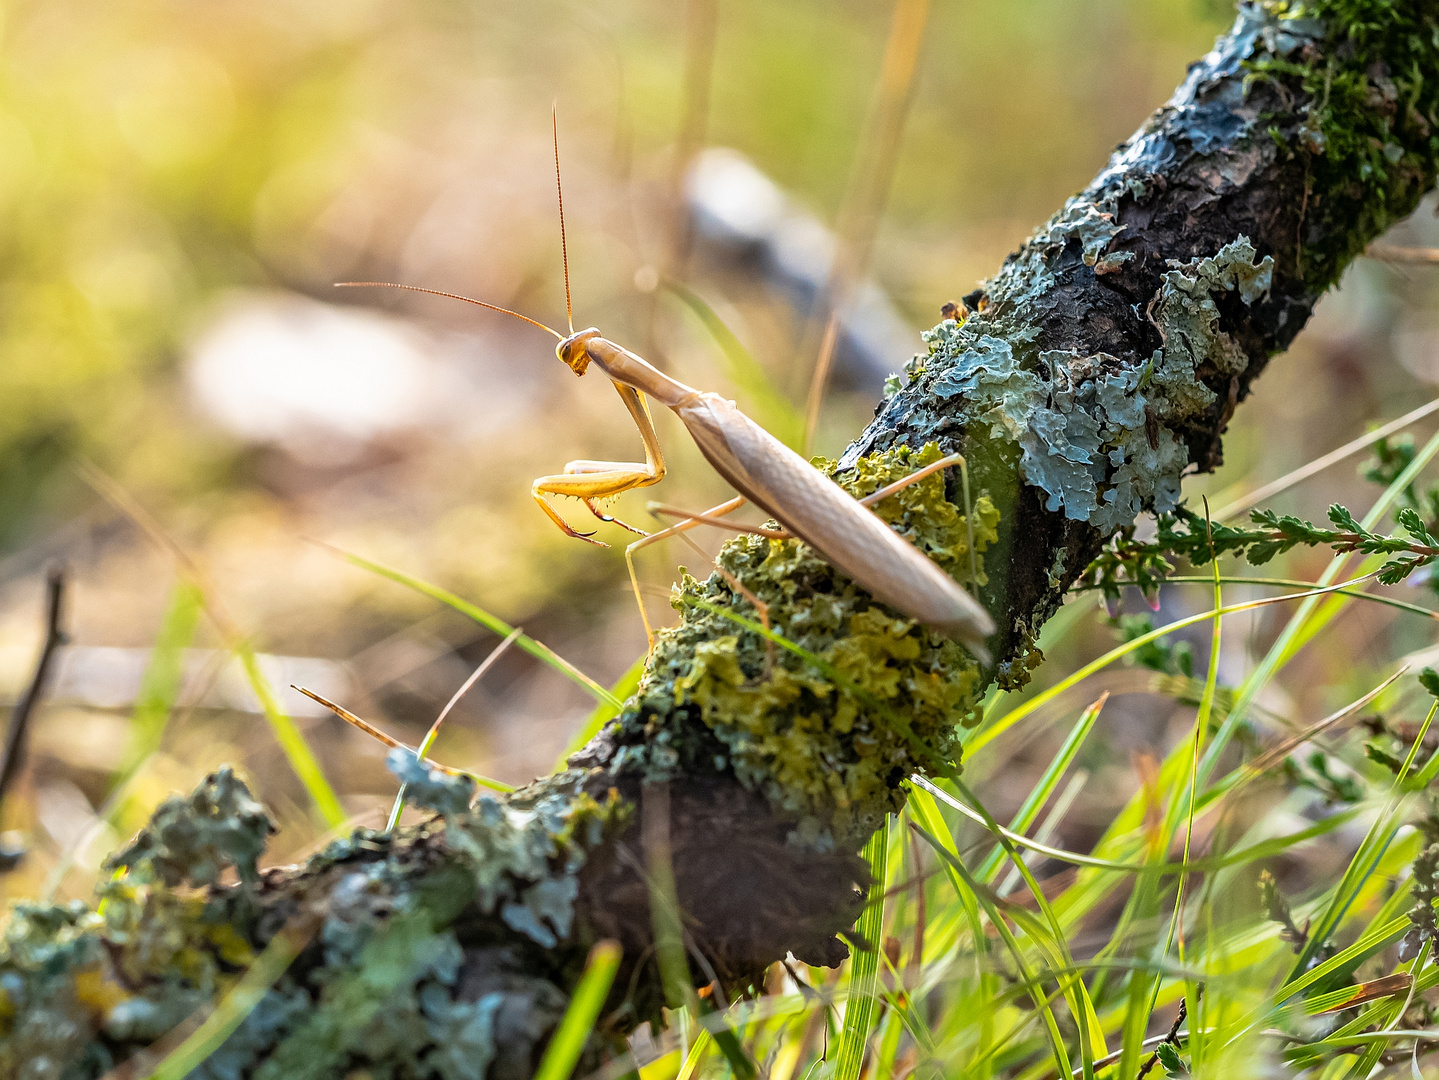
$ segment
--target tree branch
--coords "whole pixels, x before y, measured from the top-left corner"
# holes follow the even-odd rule
[[[1270,358],[1288,345],[1347,264],[1434,184],[1439,143],[1439,54],[1428,0],[1311,0],[1300,13],[1252,3],[1161,110],[967,302],[974,315],[942,322],[835,472],[855,495],[871,492],[945,452],[965,454],[976,499],[967,520],[956,477],[937,474],[878,505],[877,511],[960,581],[972,581],[999,624],[991,672],[955,645],[882,608],[798,542],[741,536],[722,550],[724,574],[680,584],[681,625],[662,635],[629,706],[565,771],[470,808],[468,782],[435,772],[420,788],[440,818],[394,836],[360,831],[298,868],[254,872],[265,829],[231,774],[217,774],[187,802],[176,799],[113,865],[126,872],[108,886],[104,927],[77,909],[25,909],[15,917],[0,973],[25,987],[21,1016],[0,1030],[0,1072],[43,1052],[90,1075],[157,1038],[205,1000],[243,950],[217,945],[216,924],[257,950],[306,905],[324,914],[324,928],[207,1066],[214,1077],[330,1076],[365,1067],[452,1078],[529,1076],[597,939],[619,940],[625,959],[589,1055],[594,1063],[664,1004],[637,809],[644,784],[668,782],[670,857],[693,979],[727,998],[759,986],[766,966],[790,953],[811,964],[838,964],[866,882],[858,847],[904,799],[906,776],[951,767],[960,754],[956,730],[991,677],[1017,685],[1033,663],[1032,638],[1106,539],[1144,510],[1176,506],[1183,472],[1217,465],[1222,431]],[[72,991],[87,971],[120,1002],[101,1010]],[[152,947],[161,939],[187,948],[184,978]],[[204,918],[174,902],[174,889],[205,888]],[[217,860],[239,867],[239,885],[214,885]],[[764,632],[746,595],[765,603],[773,634]]]

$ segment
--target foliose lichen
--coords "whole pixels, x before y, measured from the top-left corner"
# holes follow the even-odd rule
[[[100,887],[100,905],[18,905],[11,913],[0,947],[0,1075],[18,1080],[94,1080],[218,1000],[279,928],[274,912],[314,927],[308,946],[230,1036],[194,1073],[195,1080],[327,1078],[364,1070],[371,1076],[445,1080],[523,1080],[533,1068],[533,1055],[563,1014],[565,971],[581,963],[590,941],[577,939],[574,917],[579,872],[596,846],[626,824],[628,810],[614,793],[601,802],[577,789],[574,770],[503,800],[485,797],[472,804],[473,782],[421,764],[410,753],[394,762],[417,801],[441,808],[443,816],[396,835],[361,830],[330,845],[293,878],[311,883],[288,900],[260,902],[267,890],[284,890],[287,877],[265,878],[256,865],[273,824],[241,780],[229,769],[212,774],[190,797],[165,800],[141,835],[110,863],[122,872]],[[551,978],[523,959],[541,948],[554,950]]]
[[[172,795],[157,808],[148,826],[125,848],[106,859],[106,870],[124,869],[136,876],[159,881],[172,888],[181,884],[214,885],[225,868],[234,867],[242,881],[251,885],[258,879],[257,864],[269,836],[276,828],[270,816],[228,765],[210,775],[187,799]]]
[[[1214,204],[1278,161],[1303,158],[1303,189],[1292,192],[1299,221],[1284,269],[1303,280],[1286,282],[1288,292],[1319,296],[1366,243],[1411,207],[1439,171],[1439,11],[1425,0],[1266,0],[1241,4],[1235,25],[1190,72],[1171,100],[1117,151],[1095,181],[1034,234],[967,303],[977,314],[966,321],[947,319],[926,335],[930,351],[910,361],[871,428],[841,459],[844,465],[895,440],[928,439],[958,427],[1019,448],[1023,480],[1043,493],[1046,508],[1105,533],[1129,524],[1140,510],[1173,508],[1178,498],[1178,476],[1192,455],[1212,464],[1212,428],[1260,361],[1222,328],[1218,298],[1233,292],[1244,306],[1258,306],[1274,282],[1275,256],[1262,254],[1242,233],[1157,276],[1129,247],[1143,248],[1125,225],[1126,213],[1169,188],[1190,193],[1191,207]],[[1122,278],[1113,295],[1137,318],[1101,349],[1069,346],[1089,333],[1064,315],[1076,289],[1093,298],[1094,279]],[[1133,349],[1151,321],[1163,339],[1160,348]],[[1296,325],[1282,305],[1264,317],[1280,325]]]
[[[1165,339],[1162,348],[1154,352],[1140,380],[1153,386],[1150,403],[1160,421],[1179,423],[1211,408],[1217,395],[1202,381],[1202,377],[1228,379],[1242,374],[1249,364],[1249,357],[1234,339],[1220,328],[1220,313],[1213,298],[1217,293],[1237,291],[1242,302],[1248,307],[1271,289],[1275,261],[1271,255],[1256,261],[1257,253],[1247,237],[1242,236],[1221,248],[1215,255],[1181,264],[1172,260],[1150,314]],[[1172,509],[1178,500],[1165,500],[1169,504],[1156,509]]]
[[[386,765],[404,787],[405,798],[416,806],[447,815],[461,814],[468,808],[476,790],[475,781],[465,774],[449,773],[420,761],[415,752],[403,747],[396,747],[386,756]]]
[[[1144,509],[1168,510],[1179,504],[1179,475],[1189,461],[1188,448],[1175,429],[1212,406],[1216,398],[1203,379],[1237,375],[1248,365],[1248,357],[1221,328],[1213,294],[1236,291],[1247,306],[1269,289],[1275,261],[1269,255],[1259,260],[1252,244],[1242,235],[1209,257],[1171,266],[1150,312],[1165,343],[1140,370],[1105,352],[1085,356],[1073,351],[1042,350],[1026,345],[1036,335],[1012,329],[1002,337],[988,332],[997,320],[945,321],[923,335],[931,350],[913,370],[923,372],[921,393],[940,404],[972,434],[1019,446],[1023,481],[1045,492],[1045,507],[1108,532],[1129,524]],[[1060,242],[1064,231],[1051,222],[1021,255],[1018,264],[1044,261],[1044,245]],[[1006,276],[996,304],[998,319],[1011,304],[1016,274],[1023,288],[1034,287],[1034,277],[1016,265]]]
[[[746,536],[726,543],[717,561],[720,570],[704,581],[685,575],[672,600],[683,616],[680,626],[660,633],[638,696],[619,720],[621,748],[614,768],[638,767],[660,779],[697,767],[732,771],[747,787],[764,792],[779,813],[796,821],[793,840],[822,848],[853,843],[903,802],[902,782],[916,768],[942,769],[958,759],[957,726],[971,717],[978,683],[978,665],[960,645],[881,605],[798,541]],[[980,554],[996,537],[997,512],[987,495],[974,500],[972,524],[947,495],[944,475],[936,474],[903,489],[874,507],[880,517],[962,583],[970,581],[970,542],[984,583]],[[835,479],[859,498],[942,457],[936,444],[916,451],[904,446],[860,460]],[[733,613],[752,625],[764,621],[796,648],[784,648],[729,617]],[[699,744],[681,721],[696,716],[713,739]]]

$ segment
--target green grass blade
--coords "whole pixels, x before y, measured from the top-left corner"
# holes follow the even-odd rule
[[[449,591],[422,581],[398,570],[337,548],[331,548],[351,564],[379,575],[438,601],[465,615],[504,638],[516,629],[487,611]],[[523,650],[582,686],[600,702],[612,706],[617,710],[622,707],[622,702],[607,690],[544,644],[522,634],[515,643]]]
[[[1217,680],[1222,641],[1222,619],[1216,615],[1213,622],[1205,684],[1195,716],[1189,752],[1189,771],[1182,798],[1172,800],[1165,817],[1164,834],[1171,842],[1182,810],[1185,821],[1185,832],[1181,860],[1185,867],[1180,873],[1166,939],[1158,959],[1162,963],[1177,940],[1179,967],[1185,968],[1185,944],[1182,926],[1188,872],[1187,867],[1191,854],[1196,805],[1198,801],[1198,770],[1204,735],[1209,725],[1217,690]],[[1213,580],[1213,609],[1218,612],[1223,606],[1218,562],[1216,558],[1211,565]],[[1163,981],[1161,976],[1155,975],[1148,1010],[1153,1014]],[[1185,992],[1190,999],[1196,996],[1194,985],[1188,985]]]
[[[978,1080],[985,1080],[993,1074],[994,1015],[992,1005],[1000,995],[999,979],[990,962],[989,940],[984,930],[978,905],[963,879],[950,864],[942,863],[959,899],[971,931],[975,961],[976,988],[979,996],[973,1007],[978,1016],[979,1032],[970,1067]],[[931,794],[926,788],[916,787],[908,797],[906,811],[924,825],[933,837],[942,838],[950,853],[957,853],[957,846]]]
[[[565,769],[568,757],[584,746],[612,719],[622,710],[624,702],[637,691],[648,658],[648,653],[638,658],[609,689],[613,702],[600,702],[589,716],[558,759],[554,767],[556,771]]]
[[[985,819],[987,828],[999,841],[1005,853],[1026,884],[1045,922],[1029,932],[1029,937],[1048,954],[1051,968],[1057,971],[1075,971],[1076,965],[1068,945],[1068,936],[1036,879],[1016,848],[999,830],[999,826],[975,795],[960,781],[955,781],[961,792]],[[1099,1020],[1082,978],[1075,976],[1056,976],[1078,1029],[1082,1076],[1087,1080],[1094,1080],[1094,1057],[1104,1057],[1108,1052]]]
[[[676,1080],[691,1080],[707,1050],[712,1039],[710,1032],[702,1027],[696,1038],[689,1048]]]
[[[1430,710],[1407,755],[1399,774],[1394,781],[1389,798],[1355,853],[1324,909],[1313,922],[1308,939],[1297,957],[1290,975],[1291,980],[1304,971],[1316,952],[1337,929],[1364,885],[1374,872],[1405,822],[1405,806],[1408,801],[1405,791],[1405,778],[1434,718],[1439,702]]]
[[[1019,705],[987,726],[981,728],[965,745],[967,755],[976,752],[1030,714],[1079,683],[1144,645],[1182,629],[1226,615],[1279,603],[1295,601],[1307,602],[1324,594],[1338,592],[1353,585],[1347,581],[1341,585],[1323,584],[1299,593],[1242,602],[1188,616],[1152,630],[1118,646],[1080,668],[1069,676]]]
[[[1295,833],[1262,841],[1219,857],[1209,857],[1185,863],[1128,861],[1086,855],[1053,846],[1001,827],[999,833],[1018,847],[1023,847],[1059,861],[1096,870],[1133,874],[1144,872],[1177,874],[1187,866],[1190,872],[1209,872],[1225,869],[1279,854],[1298,844],[1326,835],[1352,820],[1362,812],[1362,807],[1354,807],[1329,816]],[[914,773],[909,780],[931,798],[937,798],[981,826],[988,827],[982,815],[924,777]]]
[[[1102,610],[1101,596],[1091,595],[1066,602],[1042,627],[1036,646],[1044,655],[1049,656],[1078,627],[1086,616],[1093,615]],[[976,731],[984,731],[993,722],[995,717],[1003,715],[1012,707],[1011,703],[1024,697],[1027,691],[1023,689],[1008,691],[999,689],[997,685],[992,685],[984,698],[981,722]]]
[[[1343,588],[1335,591],[1334,595],[1372,602],[1431,619],[1439,620],[1439,611],[1379,594],[1370,593],[1358,588]],[[1220,575],[1217,580],[1222,584],[1237,584],[1306,589],[1312,587],[1313,582],[1300,579]],[[1164,584],[1201,584],[1212,585],[1215,580],[1213,576],[1193,575],[1174,575],[1165,577]]]
[[[1084,710],[1042,776],[1013,817],[1008,827],[1011,833],[1023,833],[1027,831],[1050,798],[1090,734],[1107,698],[1107,693]],[[1004,862],[1005,852],[1003,846],[997,846],[976,871],[976,879],[990,883]]]
[[[281,710],[270,686],[261,670],[255,653],[247,642],[235,642],[234,650],[241,663],[246,678],[261,707],[283,752],[327,827],[333,828],[343,823],[347,817],[336,794],[303,734],[292,718]]]
[[[1439,750],[1436,750],[1424,767],[1411,778],[1404,781],[1405,790],[1416,791],[1425,790],[1439,772]],[[1422,726],[1426,731],[1432,722],[1439,707],[1439,700],[1431,707]],[[1415,750],[1411,750],[1411,760],[1405,762],[1405,773],[1412,762],[1413,755],[1417,749],[1417,744]]]
[[[1397,939],[1414,924],[1405,915],[1369,927],[1357,941],[1328,959],[1310,968],[1284,984],[1275,999],[1281,1004],[1338,970],[1354,966],[1376,953]]]
[[[313,936],[314,927],[297,928],[292,926],[279,931],[201,1025],[162,1060],[155,1069],[145,1075],[144,1080],[184,1080],[212,1055],[254,1010],[272,986],[282,976]]]
[[[584,972],[572,995],[563,1017],[548,1045],[533,1080],[567,1080],[572,1074],[599,1016],[614,980],[623,953],[617,942],[606,940],[598,943],[592,949]]]
[[[858,1080],[869,1038],[876,1019],[877,1009],[876,986],[882,942],[885,891],[887,884],[887,859],[889,839],[889,817],[866,844],[862,854],[869,864],[872,878],[865,907],[858,921],[857,930],[869,947],[863,950],[856,948],[850,965],[848,997],[833,1080]]]
[[[973,878],[958,854],[950,852],[939,839],[916,823],[914,828],[936,852],[983,908],[1008,950],[1033,1001],[1042,1004],[1040,1012],[1049,1036],[1050,1047],[1059,1076],[1068,1077],[1072,1071],[1062,1034],[1038,980],[1032,972],[1023,950],[986,889]]]
[[[1306,598],[1287,623],[1261,661],[1241,685],[1229,712],[1209,746],[1199,767],[1200,784],[1204,784],[1217,764],[1249,706],[1297,648],[1296,643],[1305,633],[1306,627],[1321,603],[1317,595]],[[1365,529],[1373,528],[1439,451],[1439,434],[1435,434],[1415,455],[1411,462],[1371,507],[1361,523]],[[1349,562],[1347,557],[1337,557],[1318,580],[1319,586],[1330,587]],[[1326,622],[1338,613],[1336,608],[1326,612]],[[1334,600],[1335,604],[1346,604],[1348,600],[1341,597]]]
[[[729,1065],[732,1075],[738,1080],[753,1080],[758,1071],[747,1055],[740,1040],[727,1023],[723,1012],[716,1006],[710,997],[700,1001],[701,1010],[705,1013],[702,1022]]]
[[[803,415],[775,386],[763,366],[759,364],[708,303],[696,293],[680,282],[666,279],[665,287],[693,313],[717,343],[726,362],[725,377],[746,397],[745,408],[760,425],[789,447],[798,451],[803,439],[805,423]]]
[[[185,653],[191,644],[204,608],[204,598],[200,589],[187,579],[181,577],[174,585],[142,679],[131,719],[129,738],[114,786],[121,786],[143,761],[158,749],[183,682]]]

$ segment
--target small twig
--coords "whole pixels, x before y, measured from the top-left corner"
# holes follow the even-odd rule
[[[448,701],[428,730],[415,752],[418,760],[424,762],[443,722],[458,702],[488,671],[522,633],[522,628],[516,627],[491,651]],[[386,825],[385,832],[392,832],[398,824],[404,809],[407,785],[401,784]]]
[[[13,709],[7,730],[0,766],[0,808],[23,765],[27,732],[34,713],[44,693],[57,649],[69,640],[62,624],[63,604],[66,581],[65,569],[60,565],[50,568],[47,577],[47,598],[44,641],[29,685]]]
[[[339,717],[391,749],[403,749],[419,757],[418,749],[405,743],[315,692],[304,687],[292,684],[291,688],[329,709]],[[469,771],[442,764],[425,757],[425,765],[451,776],[467,776],[481,785],[495,790],[508,791],[513,790],[509,785]]]
[[[1179,1032],[1182,1025],[1187,1016],[1187,999],[1181,999],[1177,1015],[1162,1043],[1168,1043],[1179,1049]],[[1158,1061],[1159,1056],[1157,1049],[1140,1068],[1136,1074],[1136,1080],[1140,1080],[1147,1075]]]
[[[1404,247],[1384,245],[1373,245],[1363,254],[1372,259],[1385,262],[1400,263],[1439,264],[1439,248]]]

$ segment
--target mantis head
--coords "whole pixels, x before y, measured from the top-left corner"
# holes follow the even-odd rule
[[[573,370],[576,375],[583,375],[592,359],[586,347],[586,342],[601,336],[597,328],[592,327],[574,333],[560,340],[556,348],[557,357]]]

